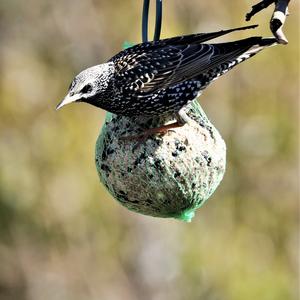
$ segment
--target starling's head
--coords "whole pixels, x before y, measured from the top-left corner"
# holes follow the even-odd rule
[[[86,102],[92,104],[96,106],[101,107],[101,101],[106,99],[111,92],[110,90],[112,86],[111,80],[113,76],[114,72],[114,67],[113,63],[105,63],[103,64],[94,66],[87,69],[78,74],[73,80],[69,88],[68,94],[66,96],[57,106],[56,109],[60,109],[64,105],[74,102]]]

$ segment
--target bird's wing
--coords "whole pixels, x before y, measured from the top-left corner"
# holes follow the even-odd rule
[[[120,55],[113,60],[116,67],[116,75],[119,89],[123,92],[127,92],[134,96],[141,96],[153,93],[161,89],[165,89],[178,83],[195,77],[201,74],[209,72],[223,64],[228,64],[232,63],[241,55],[255,45],[260,43],[262,37],[254,37],[234,42],[217,44],[198,44],[176,45],[170,45],[159,47],[153,47],[142,44],[133,51],[122,51],[123,55]]]
[[[137,57],[147,55],[146,51],[153,51],[155,56],[155,50],[160,49],[164,47],[171,46],[169,47],[178,46],[184,46],[192,44],[199,44],[218,37],[228,34],[232,32],[256,28],[259,25],[252,25],[248,26],[214,32],[206,33],[200,33],[181,36],[153,41],[138,44],[123,51],[119,53],[108,61],[114,61],[119,71],[125,71],[128,69],[133,67],[135,63],[138,63]]]

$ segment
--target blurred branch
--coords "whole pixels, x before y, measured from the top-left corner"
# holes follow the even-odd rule
[[[262,1],[252,6],[252,10],[248,13],[246,15],[246,21],[248,21],[256,14],[269,6],[273,3],[275,3],[275,7],[274,12],[270,21],[270,28],[273,34],[277,40],[279,44],[285,44],[289,43],[282,29],[286,19],[286,15],[287,17],[289,13],[288,10],[288,5],[290,1],[291,0],[262,0]]]
[[[272,17],[270,23],[270,28],[277,40],[282,44],[286,44],[289,42],[284,34],[282,29],[286,19],[286,15],[287,17],[289,13],[288,10],[288,5],[290,0],[278,0],[275,5],[275,9]]]
[[[253,16],[262,10],[266,8],[270,5],[276,1],[277,0],[263,0],[257,4],[252,6],[252,8],[251,12],[247,13],[246,16],[246,21],[250,21],[252,17]]]

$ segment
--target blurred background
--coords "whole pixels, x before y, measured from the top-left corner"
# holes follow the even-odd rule
[[[144,299],[267,300],[298,299],[298,179],[299,23],[299,3],[291,0],[289,16],[285,28],[290,45],[269,48],[233,70],[210,86],[200,98],[200,103],[227,143],[228,151],[227,171],[224,180],[213,196],[198,212],[192,223],[184,223],[177,220],[152,218],[130,212],[116,202],[99,182],[94,163],[95,143],[106,112],[84,104],[73,104],[56,113],[55,107],[65,94],[73,76],[86,67],[105,61],[120,50],[124,41],[138,43],[141,39],[142,0],[93,0],[37,1],[0,0],[0,159],[0,299],[11,300]],[[206,32],[245,25],[244,16],[256,2],[247,0],[215,1],[185,0],[164,1],[162,37],[201,32]],[[223,40],[239,39],[253,35],[270,36],[268,25],[273,6],[254,17],[252,23],[260,24],[259,28],[226,36]]]

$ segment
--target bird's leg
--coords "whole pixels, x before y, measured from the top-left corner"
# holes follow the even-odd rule
[[[160,127],[147,129],[142,134],[133,136],[127,136],[121,137],[122,140],[129,141],[138,140],[143,141],[149,136],[160,133],[165,133],[174,128],[182,127],[185,124],[182,124],[177,121],[175,122],[170,124],[164,125]]]
[[[175,114],[176,122],[158,127],[145,130],[145,132],[139,135],[133,136],[129,136],[121,137],[121,139],[127,141],[138,140],[142,141],[146,139],[148,136],[159,133],[165,133],[172,129],[184,126],[185,124],[189,122],[189,118],[185,112],[182,107],[180,111]]]

